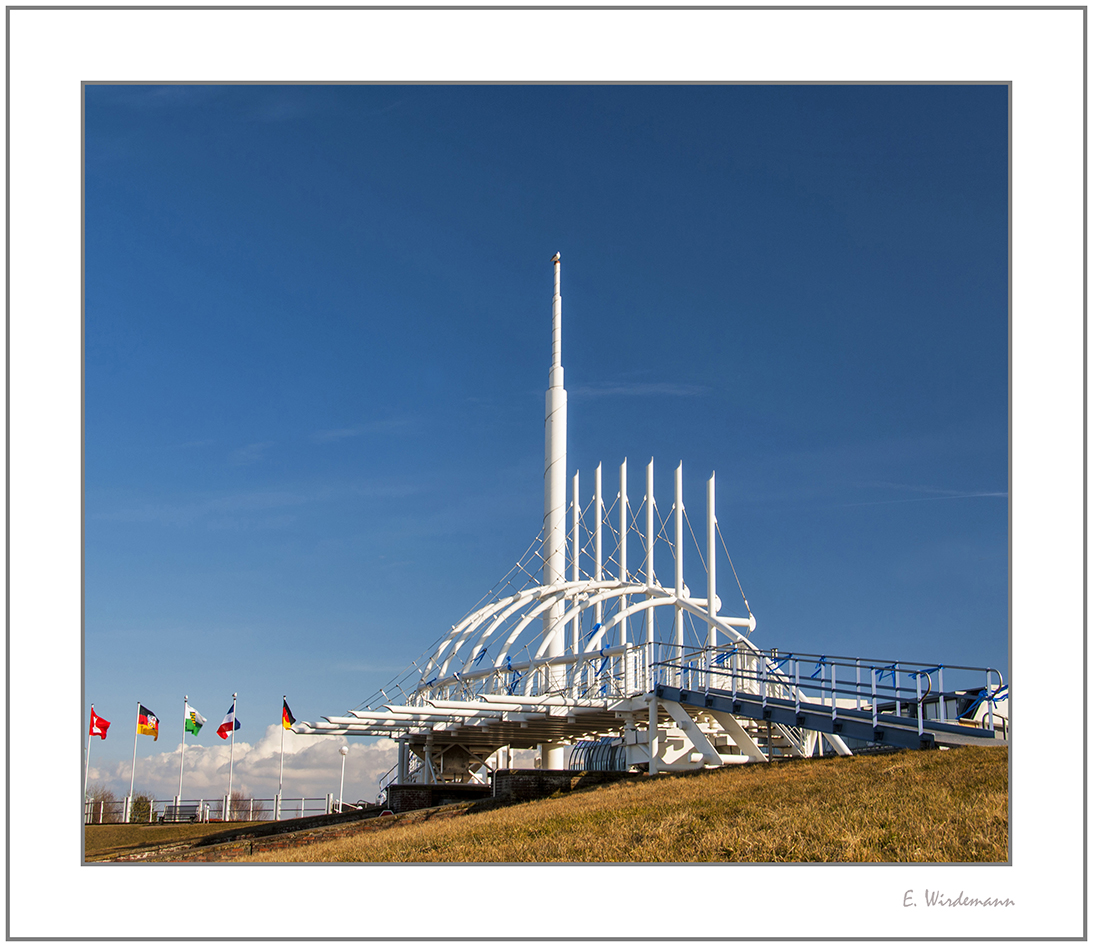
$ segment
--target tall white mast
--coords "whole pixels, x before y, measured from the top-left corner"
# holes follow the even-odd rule
[[[560,253],[556,253],[552,260],[554,267],[554,289],[552,313],[552,360],[546,397],[545,434],[543,585],[549,586],[564,582],[566,537],[567,401],[561,355]],[[564,602],[560,601],[551,606],[543,615],[544,636],[549,638],[552,632],[557,630],[546,650],[547,659],[564,653],[564,634],[557,628],[564,611]],[[563,749],[559,746],[544,746],[542,750],[542,768],[547,769],[561,769],[563,762]],[[548,689],[560,688],[563,682],[552,678]],[[552,669],[551,675],[560,673]]]

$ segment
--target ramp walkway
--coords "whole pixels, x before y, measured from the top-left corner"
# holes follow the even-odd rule
[[[747,660],[739,660],[735,649],[719,654],[720,660],[657,662],[655,696],[697,711],[718,711],[738,718],[874,744],[905,748],[929,748],[934,746],[1005,745],[1008,741],[1008,687],[995,669],[867,661],[822,655],[780,654],[775,650],[747,655]],[[944,672],[968,682],[969,672],[985,681],[984,686],[945,691]]]

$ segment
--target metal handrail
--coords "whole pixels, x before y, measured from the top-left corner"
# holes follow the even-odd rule
[[[799,714],[803,695],[830,707],[832,719],[836,720],[840,711],[839,700],[854,700],[854,710],[861,711],[864,703],[872,712],[874,727],[884,702],[893,702],[896,716],[916,717],[920,734],[925,731],[927,698],[933,695],[941,722],[947,721],[947,700],[968,698],[967,690],[945,690],[944,672],[969,672],[985,676],[987,683],[973,706],[957,715],[962,720],[985,701],[989,710],[985,728],[994,730],[994,706],[1008,689],[996,668],[897,661],[883,662],[878,660],[803,653],[781,653],[776,649],[743,651],[737,646],[722,648],[686,648],[662,644],[657,646],[662,652],[666,648],[677,652],[673,659],[655,661],[655,667],[682,688],[693,690],[694,668],[700,667],[705,678],[704,691],[719,685],[735,694],[741,691],[759,696],[765,709],[769,698],[793,699]],[[852,681],[846,673],[840,677],[839,668],[853,670]],[[862,680],[862,670],[869,672],[868,683]],[[935,672],[939,678],[937,687],[932,683]],[[902,683],[900,673],[913,683]],[[806,665],[806,676],[802,678],[801,665]],[[923,693],[923,677],[928,685]],[[728,678],[729,687],[722,686]],[[995,688],[992,679],[999,680]]]

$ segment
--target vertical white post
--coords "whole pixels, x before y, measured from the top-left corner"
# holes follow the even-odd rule
[[[627,488],[627,470],[626,459],[624,459],[619,469],[619,531],[620,535],[619,546],[619,579],[624,584],[628,582],[627,547],[628,511]],[[624,688],[628,695],[633,685],[632,675],[633,663],[628,652],[624,652],[625,661],[624,670]],[[619,623],[620,644],[626,646],[628,641],[627,618],[622,618]],[[619,600],[619,612],[624,613],[627,606],[627,598],[624,594]]]
[[[683,623],[683,609],[678,603],[678,599],[683,596],[683,514],[682,483],[682,461],[675,470],[675,520],[675,594],[677,598],[675,609],[675,640],[676,650],[673,660],[678,666],[675,676],[678,686],[682,686],[684,642]]]
[[[234,754],[234,738],[237,708],[237,694],[233,694],[232,717],[231,744],[229,766],[229,781],[227,801],[229,808],[229,813],[232,799],[232,787]]]
[[[179,785],[178,794],[175,800],[176,806],[181,803],[183,787],[183,779],[184,759],[186,744],[186,723],[188,719],[188,695],[184,697],[184,712],[182,742],[181,751]]]
[[[89,762],[91,741],[90,724],[90,720],[86,738],[87,742],[87,747],[85,761],[85,771],[84,794],[85,803],[86,801],[89,769]],[[94,709],[92,703],[91,708],[92,720],[94,713]]]
[[[711,650],[717,647],[717,631],[714,622],[718,609],[718,600],[716,592],[716,525],[715,500],[715,473],[712,472],[707,485],[707,559],[708,581],[707,586],[709,623],[707,645]]]
[[[652,598],[651,590],[655,583],[654,554],[655,524],[653,491],[654,483],[653,458],[647,466],[646,487],[646,585],[649,590],[647,597]],[[648,609],[646,613],[647,633],[646,637],[647,643],[652,643],[654,639],[654,632],[653,609]]]
[[[831,717],[833,721],[837,719],[837,675],[836,664],[832,662],[831,669]]]
[[[544,499],[543,585],[551,586],[564,581],[565,563],[565,546],[567,401],[561,355],[560,252],[554,256],[554,292],[552,308],[552,360],[549,377],[549,387],[546,393]],[[556,629],[564,611],[564,600],[551,605],[543,614],[543,637],[548,637]],[[563,750],[561,746],[543,745],[543,767],[549,769],[561,769],[563,762]],[[545,657],[548,662],[564,653],[564,631],[559,633],[547,645]],[[557,668],[549,667],[547,689],[555,690],[561,673]]]
[[[595,507],[595,567],[594,578],[597,582],[602,581],[603,575],[602,536],[603,514],[604,509],[602,494],[602,464],[598,464],[595,471],[595,497],[594,501]],[[595,623],[602,623],[602,602],[597,602],[594,607]]]
[[[573,475],[572,488],[572,537],[571,542],[572,552],[571,577],[573,582],[578,582],[580,578],[580,541],[579,528],[580,520],[579,489],[579,470]],[[575,657],[580,651],[580,637],[581,625],[580,612],[575,609],[572,624],[571,643],[572,653]],[[575,661],[572,666],[571,691],[574,697],[577,693],[580,670],[579,664]],[[573,602],[576,604],[576,594]]]
[[[343,745],[339,748],[339,752],[342,758],[341,765],[341,773],[339,789],[338,804],[338,813],[342,813],[343,809],[344,777],[346,757],[349,751],[348,745]]]
[[[657,774],[657,757],[659,752],[658,737],[658,701],[654,691],[650,696],[648,733],[649,775]]]
[[[408,781],[409,765],[408,757],[409,753],[407,739],[404,737],[400,737],[398,743],[398,766],[396,779],[398,784],[404,784]]]
[[[137,713],[134,731],[134,741],[133,756],[131,772],[131,783],[130,792],[126,800],[124,811],[124,822],[128,823],[135,783],[135,764],[137,744],[137,739],[141,704],[139,700],[137,703]]]
[[[579,531],[580,515],[579,492],[580,488],[579,484],[580,476],[578,470],[573,476],[572,485],[572,495],[573,499],[572,508],[571,547],[572,551],[571,566],[571,579],[577,582],[580,578],[580,540]]]
[[[287,705],[287,694],[283,696],[283,702],[281,722],[280,753],[279,780],[278,791],[277,795],[279,800],[283,788],[284,741],[285,725],[285,709]],[[278,802],[278,813],[279,811],[279,801]]]
[[[916,686],[916,696],[918,727],[918,733],[921,739],[924,732],[922,699],[921,682],[921,675],[915,672]]]

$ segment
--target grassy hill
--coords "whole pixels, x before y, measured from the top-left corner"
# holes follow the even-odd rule
[[[702,862],[1005,862],[1008,858],[1008,748],[971,748],[755,764],[698,773],[649,777],[533,802],[436,821],[392,825],[389,829],[236,859],[257,862]]]

